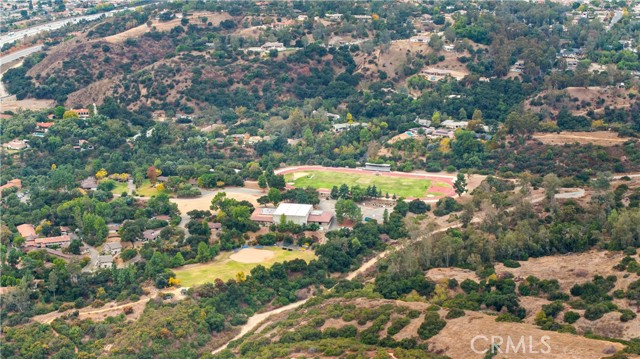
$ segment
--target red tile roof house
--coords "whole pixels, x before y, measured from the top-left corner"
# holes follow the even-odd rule
[[[75,112],[78,116],[79,118],[84,119],[88,119],[90,116],[90,111],[87,109],[72,109],[71,111]]]
[[[50,127],[54,125],[54,122],[37,122],[36,125],[36,129],[34,129],[38,132],[42,132],[47,133]]]
[[[25,242],[25,246],[30,247],[44,248],[48,247],[57,246],[65,247],[69,245],[71,241],[70,236],[66,235],[51,237],[40,238],[36,238],[33,240]]]
[[[37,234],[33,225],[31,224],[23,224],[16,226],[16,227],[19,233],[26,241],[33,240],[37,238]]]

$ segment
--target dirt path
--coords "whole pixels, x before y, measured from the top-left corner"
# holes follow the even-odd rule
[[[256,314],[248,319],[247,323],[242,326],[240,332],[233,338],[228,342],[222,346],[214,350],[211,354],[216,354],[225,349],[231,341],[239,339],[248,333],[255,328],[260,324],[271,316],[290,310],[294,309],[302,305],[308,301],[311,297],[306,299],[296,302],[290,304],[267,312]]]
[[[130,307],[134,310],[133,314],[128,315],[128,318],[135,319],[141,315],[147,302],[158,295],[160,293],[169,293],[173,294],[175,300],[181,299],[185,296],[181,294],[181,288],[173,288],[160,291],[154,288],[150,288],[149,294],[142,297],[139,301],[126,303],[118,305],[114,302],[110,302],[99,308],[86,307],[78,310],[80,319],[91,319],[95,321],[102,319],[109,314],[112,315],[119,315],[125,307]],[[50,324],[56,319],[64,315],[71,313],[74,309],[63,312],[52,312],[33,317],[32,319],[43,324]]]

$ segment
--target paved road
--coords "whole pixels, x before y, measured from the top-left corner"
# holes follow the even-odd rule
[[[59,29],[68,24],[77,23],[83,20],[89,21],[98,19],[102,16],[112,16],[116,13],[125,10],[123,9],[118,9],[110,12],[63,19],[44,24],[38,25],[21,30],[11,32],[0,37],[0,47],[8,43],[23,39],[23,38],[33,36],[48,31]]]
[[[622,11],[617,10],[617,11],[614,12],[614,15],[610,23],[606,28],[607,31],[609,31],[617,22],[621,20],[623,14]]]
[[[90,261],[82,270],[82,272],[93,272],[99,255],[98,251],[93,247],[89,246],[85,243],[83,241],[83,245],[88,247],[88,251],[90,255]]]
[[[0,64],[5,64],[10,62],[27,56],[33,53],[40,51],[43,47],[43,45],[37,45],[35,46],[16,51],[1,57],[0,58]]]
[[[12,96],[6,89],[4,85],[4,83],[2,83],[2,78],[5,72],[11,68],[14,68],[22,65],[22,60],[9,68],[3,69],[3,73],[0,73],[0,102],[2,102],[2,99]],[[0,64],[4,64],[5,62],[0,59]]]

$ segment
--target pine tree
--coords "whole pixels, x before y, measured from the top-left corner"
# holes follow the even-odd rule
[[[456,193],[460,196],[466,191],[466,187],[467,183],[465,177],[463,173],[458,173],[457,177],[454,183],[454,188]]]

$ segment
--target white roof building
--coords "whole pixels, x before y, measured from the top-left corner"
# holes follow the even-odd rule
[[[309,204],[282,203],[281,203],[273,213],[274,217],[284,215],[288,217],[307,217],[310,213],[313,207]]]
[[[468,121],[460,121],[446,120],[442,122],[441,121],[441,126],[446,128],[453,129],[466,128],[468,125]]]

